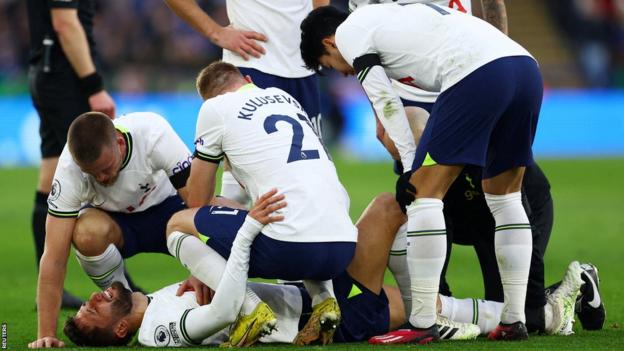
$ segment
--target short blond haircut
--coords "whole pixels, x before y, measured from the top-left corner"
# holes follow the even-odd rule
[[[231,64],[221,61],[215,61],[200,71],[196,80],[196,87],[199,94],[204,101],[220,94],[239,79],[244,79],[238,68]]]

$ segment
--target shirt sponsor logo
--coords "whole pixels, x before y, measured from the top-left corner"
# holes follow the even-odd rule
[[[193,155],[189,155],[185,161],[179,162],[176,163],[176,167],[173,168],[172,173],[175,174],[176,174],[183,171],[191,166],[191,163],[193,159]]]
[[[176,329],[176,322],[170,322],[169,324],[169,328],[171,335],[172,338],[175,344],[180,344],[180,339]]]

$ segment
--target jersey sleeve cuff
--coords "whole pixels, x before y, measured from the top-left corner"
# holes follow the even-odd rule
[[[74,218],[78,217],[79,211],[59,211],[53,210],[49,208],[48,210],[48,214],[50,214],[52,216],[60,218]]]
[[[377,66],[381,66],[381,60],[378,54],[373,53],[369,54],[366,54],[362,56],[356,58],[353,63],[354,70],[356,71],[358,80],[362,83],[365,80],[366,76],[372,67]]]
[[[214,163],[219,164],[220,162],[224,157],[224,153],[218,154],[220,155],[215,156],[200,152],[199,150],[195,150],[194,155],[194,157],[200,159],[200,160]]]
[[[48,0],[48,5],[52,8],[78,8],[78,1],[72,0]]]

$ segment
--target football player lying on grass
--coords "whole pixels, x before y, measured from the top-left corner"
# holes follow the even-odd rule
[[[298,326],[305,323],[310,314],[310,298],[306,291],[295,286],[258,283],[245,284],[247,262],[249,258],[249,242],[244,242],[237,236],[221,282],[209,305],[199,306],[195,291],[187,291],[176,297],[179,284],[174,284],[149,295],[126,291],[120,283],[101,293],[95,293],[76,315],[68,319],[63,332],[77,345],[94,346],[126,345],[138,331],[138,343],[147,346],[187,346],[225,343],[230,346],[247,346],[259,342],[292,342],[298,331]],[[383,286],[384,274],[391,246],[403,220],[398,206],[392,194],[381,194],[375,198],[363,213],[357,224],[359,233],[355,256],[346,271],[332,282],[342,313],[342,321],[334,335],[334,342],[349,342],[364,341],[374,336],[398,329],[407,320],[398,288]],[[459,300],[442,296],[438,301],[438,312],[476,321],[479,325],[453,322],[440,314],[437,322],[443,339],[474,339],[480,334],[489,332],[498,324],[502,303],[478,300],[479,316],[473,316],[472,299]],[[246,231],[248,239],[261,230],[261,225],[256,225],[253,231],[249,230],[251,225],[279,219],[270,215],[270,210],[283,199],[270,192],[254,206],[246,216],[239,233]],[[265,302],[258,302],[253,314],[241,316],[238,312],[247,285]],[[563,285],[567,294],[577,296],[579,289],[576,278],[565,276]],[[186,239],[180,243],[177,254],[175,246],[171,247],[174,255],[184,255],[189,248]],[[229,330],[247,330],[239,335],[232,335]],[[308,335],[312,340],[319,335]],[[373,339],[375,343],[384,341]]]

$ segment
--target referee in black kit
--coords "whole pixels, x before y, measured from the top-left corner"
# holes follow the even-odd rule
[[[90,111],[100,111],[114,119],[115,113],[115,103],[109,94],[104,90],[102,78],[97,71],[93,60],[97,58],[92,30],[95,5],[95,0],[28,0],[27,4],[31,45],[29,60],[29,83],[32,100],[40,118],[41,153],[42,157],[32,218],[32,225],[37,257],[37,268],[42,255],[45,241],[45,224],[47,213],[47,198],[51,190],[52,180],[59,157],[66,142],[68,128],[72,121],[82,113]],[[62,302],[63,307],[80,307],[81,301],[64,291]]]

